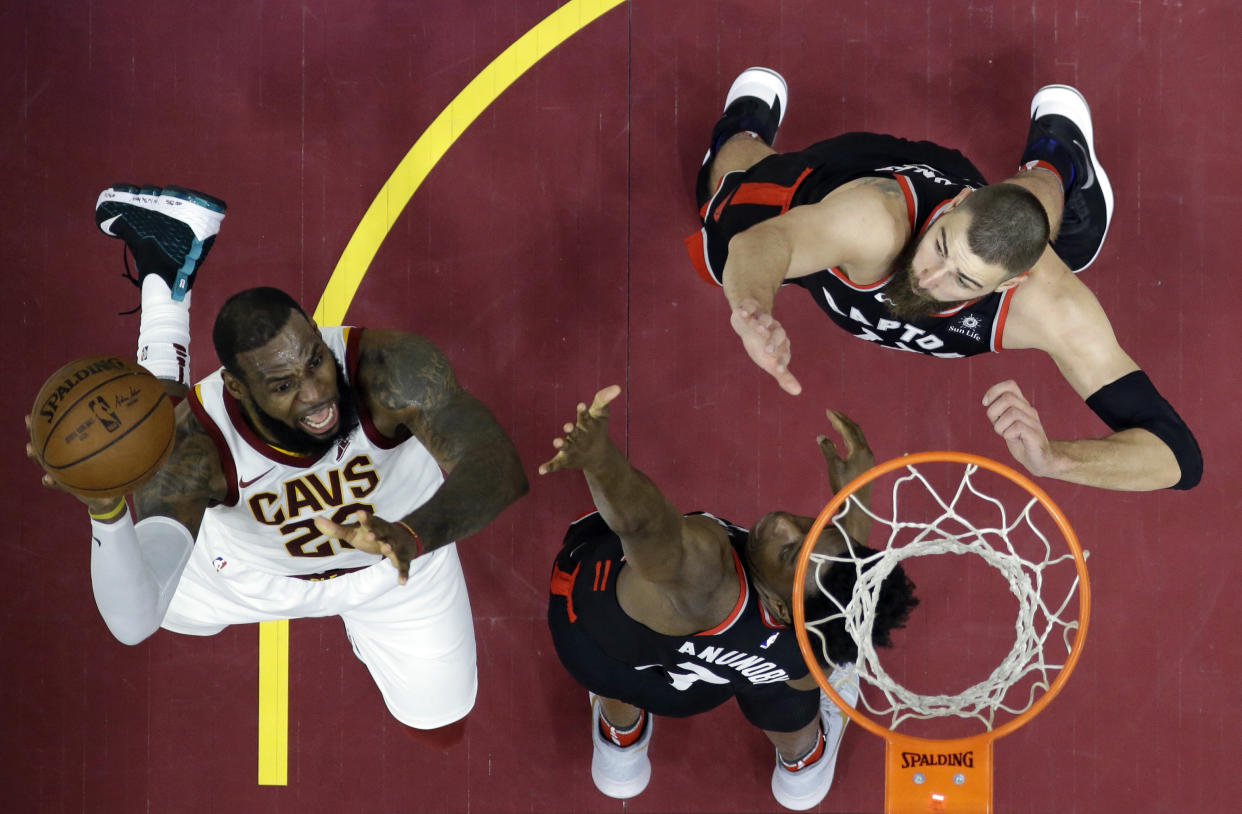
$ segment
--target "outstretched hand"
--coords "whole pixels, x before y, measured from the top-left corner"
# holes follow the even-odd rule
[[[577,404],[575,423],[566,423],[563,427],[564,436],[553,439],[553,445],[558,451],[554,457],[539,467],[538,473],[542,475],[566,468],[583,469],[599,459],[608,446],[608,427],[609,405],[621,392],[620,386],[612,385],[597,392],[590,407],[582,403]]]
[[[825,412],[833,427],[840,436],[844,445],[844,456],[840,455],[833,440],[825,435],[818,436],[817,441],[827,465],[830,484],[834,495],[840,492],[844,486],[873,467],[875,463],[874,455],[860,427],[851,419],[841,412],[829,409]],[[870,515],[863,510],[870,507],[870,496],[873,483],[867,483],[853,491],[846,512],[842,521],[846,532],[854,540],[864,544],[868,538],[871,525]]]
[[[398,571],[398,584],[405,585],[408,579],[409,564],[419,553],[418,541],[401,525],[388,522],[365,511],[360,511],[351,516],[358,522],[345,524],[337,523],[326,517],[314,517],[315,527],[326,536],[338,539],[361,551],[384,556]]]
[[[740,337],[749,356],[758,366],[774,377],[781,388],[791,395],[801,394],[802,386],[788,369],[791,356],[790,341],[783,327],[770,313],[761,311],[756,300],[749,298],[741,301],[732,313],[730,321],[733,328]]]
[[[1010,452],[1028,471],[1037,476],[1055,475],[1056,470],[1056,457],[1036,410],[1024,396],[1014,380],[1006,380],[993,386],[984,394],[983,401],[989,419],[996,433],[1004,439]]]
[[[874,466],[875,458],[861,429],[851,418],[836,410],[829,409],[825,412],[833,427],[840,436],[844,444],[844,458],[839,454],[833,439],[823,435],[817,436],[817,441],[827,464],[830,484],[834,493],[838,492],[845,485]]]

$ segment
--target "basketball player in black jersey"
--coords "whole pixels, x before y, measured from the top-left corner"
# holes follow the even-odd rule
[[[633,468],[607,436],[608,405],[621,391],[616,385],[599,391],[590,407],[579,403],[575,420],[553,444],[559,452],[539,469],[540,475],[569,467],[583,471],[598,511],[573,523],[553,569],[548,621],[557,651],[566,669],[592,693],[593,780],[602,793],[619,798],[634,797],[646,787],[652,770],[647,755],[655,715],[684,717],[709,710],[734,696],[747,719],[762,729],[777,749],[771,789],[779,803],[796,811],[816,806],[828,792],[846,719],[811,678],[791,628],[793,580],[798,551],[814,519],[781,512],[768,513],[749,531],[707,514],[682,515],[643,474]],[[873,465],[874,459],[859,428],[847,417],[829,410],[828,417],[845,442],[844,459],[826,436],[819,439],[833,491]],[[913,586],[899,567],[885,581],[872,636],[875,644],[888,645],[890,630],[903,624],[914,603]],[[858,648],[840,626],[829,632],[828,654],[836,665],[853,663]],[[844,523],[858,551],[871,523],[865,512],[853,511]],[[838,670],[830,679],[838,693],[852,704],[858,689],[848,672]],[[822,553],[840,553],[848,543],[835,528],[824,532],[816,547]],[[842,580],[840,600],[848,602],[855,573],[846,565],[844,573],[824,577]],[[811,573],[805,596],[819,596]],[[813,618],[818,612],[807,600],[807,613]]]
[[[733,325],[751,359],[796,396],[802,387],[790,371],[790,340],[772,312],[776,293],[784,283],[805,287],[834,322],[859,337],[882,346],[950,358],[1009,348],[1037,348],[1049,353],[1070,385],[1114,432],[1103,439],[1050,440],[1035,410],[1012,379],[994,385],[982,396],[987,415],[1015,458],[1035,475],[1118,490],[1189,489],[1201,478],[1202,458],[1194,435],[1118,342],[1099,302],[1075,275],[1096,259],[1112,212],[1112,189],[1094,154],[1091,117],[1083,96],[1066,85],[1045,86],[1032,99],[1032,122],[1019,174],[991,187],[962,153],[932,144],[867,133],[849,133],[795,153],[777,154],[771,147],[788,102],[785,81],[773,70],[751,67],[733,82],[696,185],[703,230],[686,241],[700,274],[725,290]]]

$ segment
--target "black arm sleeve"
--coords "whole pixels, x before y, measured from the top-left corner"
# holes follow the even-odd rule
[[[1159,393],[1145,373],[1139,369],[1102,387],[1086,399],[1086,404],[1115,432],[1132,428],[1145,429],[1161,440],[1174,454],[1180,469],[1181,479],[1170,488],[1182,490],[1193,488],[1200,482],[1203,469],[1202,455],[1194,435],[1174,409]]]

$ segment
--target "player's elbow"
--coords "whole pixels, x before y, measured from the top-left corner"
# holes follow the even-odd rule
[[[519,469],[510,480],[510,493],[508,502],[511,504],[527,494],[530,488],[529,480],[523,472]]]
[[[104,621],[110,632],[117,641],[124,645],[133,646],[140,644],[149,638],[160,628],[157,624],[153,627],[138,620],[109,618],[104,616]]]
[[[516,450],[512,450],[512,454],[506,459],[501,479],[501,489],[504,496],[506,506],[511,504],[527,494],[530,489],[529,479],[525,473],[520,459],[517,454]]]
[[[1203,460],[1201,450],[1189,428],[1183,425],[1184,437],[1177,440],[1176,445],[1170,444],[1170,448],[1177,459],[1180,477],[1178,481],[1169,488],[1177,490],[1188,490],[1197,486],[1201,482],[1203,471]]]
[[[1195,487],[1201,480],[1203,468],[1202,454],[1193,433],[1173,407],[1161,396],[1143,371],[1136,370],[1102,387],[1086,399],[1087,405],[1115,432],[1133,428],[1146,430],[1166,446],[1176,461],[1178,480],[1167,488],[1186,490]]]
[[[788,274],[793,254],[792,239],[777,219],[761,222],[733,236],[728,243],[728,256],[730,260],[722,274],[727,282],[730,276],[734,277],[734,282],[761,282],[765,284],[779,283]]]
[[[97,591],[95,596],[97,609],[108,630],[116,640],[123,644],[133,646],[141,643],[152,636],[160,627],[163,615],[163,611],[154,597],[138,596],[119,597]]]

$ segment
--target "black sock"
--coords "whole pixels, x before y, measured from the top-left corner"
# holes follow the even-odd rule
[[[760,100],[750,97],[741,97],[728,106],[714,126],[711,134],[708,153],[697,177],[695,192],[697,202],[700,207],[708,201],[715,190],[709,188],[710,167],[721,147],[737,133],[752,132],[771,147],[775,137],[775,129],[769,121],[772,109]]]
[[[1075,172],[1073,158],[1070,147],[1058,142],[1050,136],[1043,136],[1027,146],[1021,159],[1020,164],[1025,167],[1031,162],[1040,161],[1052,166],[1060,177],[1063,192],[1068,195],[1075,179]]]

